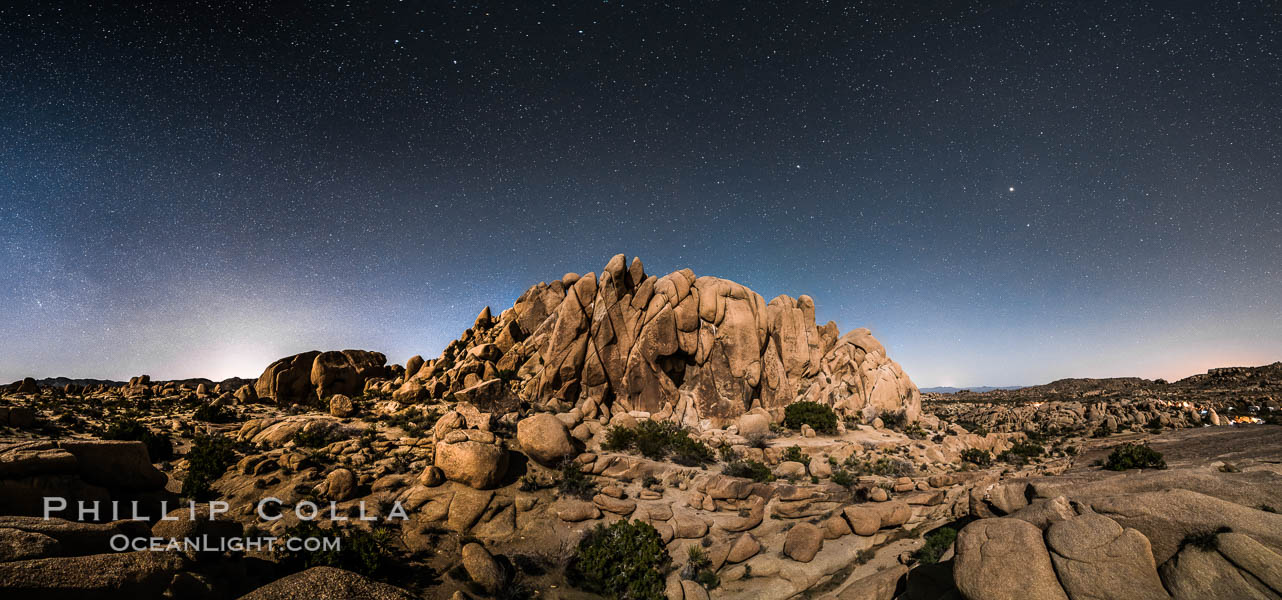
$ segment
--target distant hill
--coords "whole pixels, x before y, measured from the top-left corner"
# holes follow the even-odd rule
[[[1176,397],[1190,399],[1217,397],[1229,397],[1247,399],[1260,403],[1276,402],[1282,390],[1282,361],[1260,366],[1216,368],[1172,382],[1161,379],[1151,380],[1133,377],[1101,378],[1065,378],[1045,384],[1012,388],[974,388],[963,390],[952,388],[923,388],[921,392],[938,394],[936,399],[941,402],[1027,402],[1119,397]]]
[[[986,386],[964,387],[953,387],[941,386],[937,387],[921,388],[920,391],[924,393],[929,393],[950,394],[963,391],[967,391],[977,393],[982,393],[997,390],[1017,390],[1026,386]]]

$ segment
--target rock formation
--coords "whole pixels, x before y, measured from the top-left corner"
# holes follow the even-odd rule
[[[334,395],[356,396],[362,394],[367,378],[386,377],[389,373],[383,353],[360,350],[326,351],[310,351],[279,359],[267,367],[257,380],[254,389],[258,398],[271,398],[278,404],[287,404],[315,400],[325,400]]]
[[[846,415],[860,415],[869,420],[879,413],[904,411],[910,421],[917,420],[921,397],[915,385],[865,328],[840,335],[834,322],[817,327],[812,298],[779,296],[769,302],[743,285],[714,277],[697,277],[688,268],[660,277],[646,274],[639,258],[626,264],[624,255],[616,255],[599,274],[567,274],[559,280],[533,286],[495,319],[487,308],[460,339],[450,344],[441,357],[409,371],[414,375],[397,387],[395,397],[405,401],[462,394],[483,409],[506,391],[490,383],[505,373],[516,379],[515,394],[523,400],[560,411],[577,408],[585,418],[622,412],[643,413],[689,425],[723,426],[758,406],[778,420],[785,406],[800,399],[821,402]],[[287,369],[273,365],[264,376]],[[260,378],[258,394],[264,395],[266,381]],[[279,386],[298,385],[287,379]],[[485,390],[485,400],[473,398]]]

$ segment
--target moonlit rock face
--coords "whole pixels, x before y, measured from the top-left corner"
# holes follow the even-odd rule
[[[457,395],[484,386],[508,394],[498,380],[478,382],[475,373],[515,372],[519,398],[566,411],[576,409],[580,419],[601,413],[644,413],[685,424],[729,425],[754,407],[778,421],[785,406],[799,400],[819,401],[843,414],[867,416],[902,411],[913,421],[920,412],[920,395],[914,384],[867,329],[856,329],[840,336],[836,324],[815,325],[815,302],[808,296],[778,296],[767,303],[758,293],[736,282],[709,276],[697,277],[689,268],[658,277],[646,274],[640,260],[617,255],[600,271],[575,278],[568,289],[562,280],[532,286],[496,322],[474,329],[447,349],[445,355],[401,387],[421,385]],[[490,339],[514,335],[520,338],[503,351]]]

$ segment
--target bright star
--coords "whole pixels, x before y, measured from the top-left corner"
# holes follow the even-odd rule
[[[1009,187],[1009,191],[1011,192],[1015,191],[1015,188],[1013,187]]]

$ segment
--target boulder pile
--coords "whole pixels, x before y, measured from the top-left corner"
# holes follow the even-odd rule
[[[558,412],[576,410],[586,419],[627,412],[702,427],[722,427],[757,407],[779,421],[785,406],[801,399],[831,405],[839,414],[858,416],[870,421],[880,413],[902,412],[913,422],[920,413],[920,395],[915,385],[865,328],[841,335],[833,322],[816,326],[814,302],[807,296],[779,296],[769,301],[741,284],[714,277],[697,277],[688,268],[660,277],[646,274],[640,260],[616,255],[599,274],[567,274],[559,280],[533,286],[495,319],[487,307],[470,328],[435,360],[410,359],[405,381],[382,384],[401,402],[453,396],[500,415],[520,399]],[[287,380],[276,387],[307,387]],[[263,377],[286,369],[274,365]],[[264,395],[266,379],[259,382],[259,395]],[[308,360],[302,355],[281,361]]]

